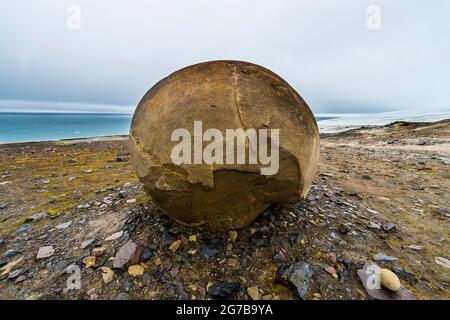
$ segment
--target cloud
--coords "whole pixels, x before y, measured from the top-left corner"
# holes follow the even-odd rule
[[[381,30],[369,30],[366,25],[368,16],[366,10],[374,2],[363,0],[280,1],[258,0],[239,1],[235,0],[146,1],[132,0],[125,2],[77,0],[73,1],[61,0],[20,1],[3,0],[0,5],[0,99],[28,101],[64,101],[86,105],[114,105],[135,106],[152,85],[172,72],[185,66],[207,60],[230,59],[250,61],[267,67],[287,80],[305,98],[314,112],[368,112],[415,108],[437,108],[450,105],[450,45],[446,31],[450,29],[450,21],[447,16],[450,8],[450,1],[436,0],[432,6],[424,2],[415,3],[405,0],[378,0],[377,4],[381,11]],[[81,11],[80,30],[67,29],[67,7],[77,5]],[[60,106],[65,110],[73,105]]]

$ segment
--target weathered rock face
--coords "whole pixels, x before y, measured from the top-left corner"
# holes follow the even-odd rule
[[[250,223],[272,203],[291,202],[306,196],[316,172],[319,158],[319,135],[316,122],[306,103],[293,88],[276,74],[260,66],[245,62],[231,61],[213,61],[190,66],[174,73],[159,82],[149,90],[140,102],[134,114],[130,135],[130,148],[132,163],[138,177],[155,204],[175,220],[188,225],[219,230],[229,230],[244,227]],[[195,161],[194,152],[199,145],[205,151],[210,143],[200,136],[200,144],[195,145],[194,130],[194,121],[202,121],[203,134],[207,129],[215,128],[222,131],[225,143],[226,129],[267,129],[269,138],[274,129],[279,129],[279,170],[273,175],[263,175],[261,169],[270,166],[258,160],[256,164],[250,164],[249,149],[253,150],[248,138],[244,143],[235,140],[234,159],[238,159],[237,151],[239,145],[243,145],[247,153],[245,163],[226,163],[227,148],[223,147],[223,161],[217,161],[211,164]],[[192,134],[193,148],[183,152],[192,153],[191,163],[174,163],[172,153],[181,140],[172,141],[172,132],[182,127]],[[275,143],[269,139],[268,154]],[[216,142],[217,137],[210,139]]]

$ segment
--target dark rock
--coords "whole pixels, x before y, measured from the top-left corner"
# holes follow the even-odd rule
[[[281,251],[279,252],[272,257],[274,258],[272,258],[274,262],[278,263],[282,263],[286,261],[286,258],[284,254]]]
[[[349,227],[346,225],[341,223],[338,228],[338,232],[345,235],[346,234],[351,231],[350,227]]]
[[[386,224],[384,224],[382,225],[382,229],[386,232],[393,232],[397,230],[397,225],[390,223]]]
[[[240,283],[228,282],[222,282],[220,283],[216,283],[210,286],[207,291],[211,296],[221,298],[227,298],[231,296],[234,292],[238,291],[240,287]]]
[[[28,222],[36,222],[48,216],[48,211],[44,211],[40,212],[25,218],[25,221]]]
[[[214,257],[218,255],[220,251],[207,244],[202,244],[200,248],[201,253],[205,256],[211,258],[209,257]]]
[[[418,280],[414,273],[412,271],[398,267],[393,267],[393,271],[400,279],[408,281],[411,284],[415,284]]]
[[[153,250],[150,250],[152,249],[145,247],[147,248],[144,248],[140,256],[140,260],[143,262],[145,262],[151,258],[154,254]]]
[[[301,299],[305,299],[308,292],[311,279],[314,274],[313,267],[309,264],[303,261],[299,261],[289,266],[286,270],[285,270],[281,276],[283,280],[288,280],[291,284],[295,286],[298,294]]]
[[[19,269],[15,270],[10,273],[9,272],[8,279],[10,279],[11,280],[16,278],[20,276],[22,274],[24,270],[22,269]]]
[[[16,229],[16,234],[25,233],[31,231],[34,227],[34,226],[29,224],[25,224]]]
[[[14,257],[18,255],[23,252],[20,250],[11,249],[7,250],[5,253],[4,252],[2,256],[6,258],[10,258]]]
[[[368,175],[364,175],[363,174],[362,179],[367,180],[372,180],[372,178]]]

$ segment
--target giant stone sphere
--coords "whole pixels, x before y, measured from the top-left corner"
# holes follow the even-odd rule
[[[307,104],[293,88],[278,75],[258,65],[237,61],[212,61],[189,66],[173,73],[156,84],[147,92],[138,105],[132,121],[130,136],[130,149],[133,167],[145,191],[159,208],[176,221],[190,226],[218,231],[223,231],[241,228],[249,224],[271,204],[293,202],[306,197],[317,170],[319,155],[319,133],[315,119]],[[278,153],[278,169],[275,174],[262,174],[262,169],[270,166],[258,158],[262,141],[266,141],[267,155],[271,155],[272,145]],[[244,139],[227,139],[226,129],[240,129],[249,135]],[[205,138],[205,132],[209,129],[218,129],[223,135],[223,139],[217,136]],[[213,162],[201,158],[202,150],[220,158]],[[212,141],[223,142],[223,156],[219,148],[206,148]],[[245,147],[245,161],[237,161],[239,147]],[[249,128],[255,130],[258,141],[250,140]],[[257,162],[250,163],[250,150],[258,155]],[[228,149],[224,144],[232,140],[235,149]],[[186,135],[180,136],[175,129],[191,135],[188,142]],[[278,142],[272,134],[278,128]],[[268,138],[259,135],[265,129]],[[184,143],[185,149],[175,149]],[[174,161],[174,149],[179,157]],[[201,131],[197,130],[201,120]],[[200,158],[195,159],[195,151]],[[235,161],[227,161],[226,156]]]

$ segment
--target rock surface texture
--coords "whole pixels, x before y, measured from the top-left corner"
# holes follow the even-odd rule
[[[187,225],[225,231],[243,227],[249,224],[272,203],[292,202],[306,197],[316,172],[319,158],[319,133],[315,119],[306,103],[292,87],[276,74],[260,66],[245,62],[233,61],[214,61],[194,65],[177,71],[159,82],[149,90],[140,102],[134,114],[130,135],[130,152],[134,169],[145,190],[156,204],[172,218]],[[244,145],[247,151],[246,162],[242,164],[210,163],[174,165],[171,156],[172,150],[180,141],[171,141],[172,132],[178,128],[185,128],[194,136],[194,121],[202,121],[202,131],[213,128],[219,129],[225,138],[226,129],[274,129],[279,129],[279,171],[273,175],[261,175],[260,169],[269,165],[248,163],[248,139]],[[203,142],[203,149],[211,142]]]

